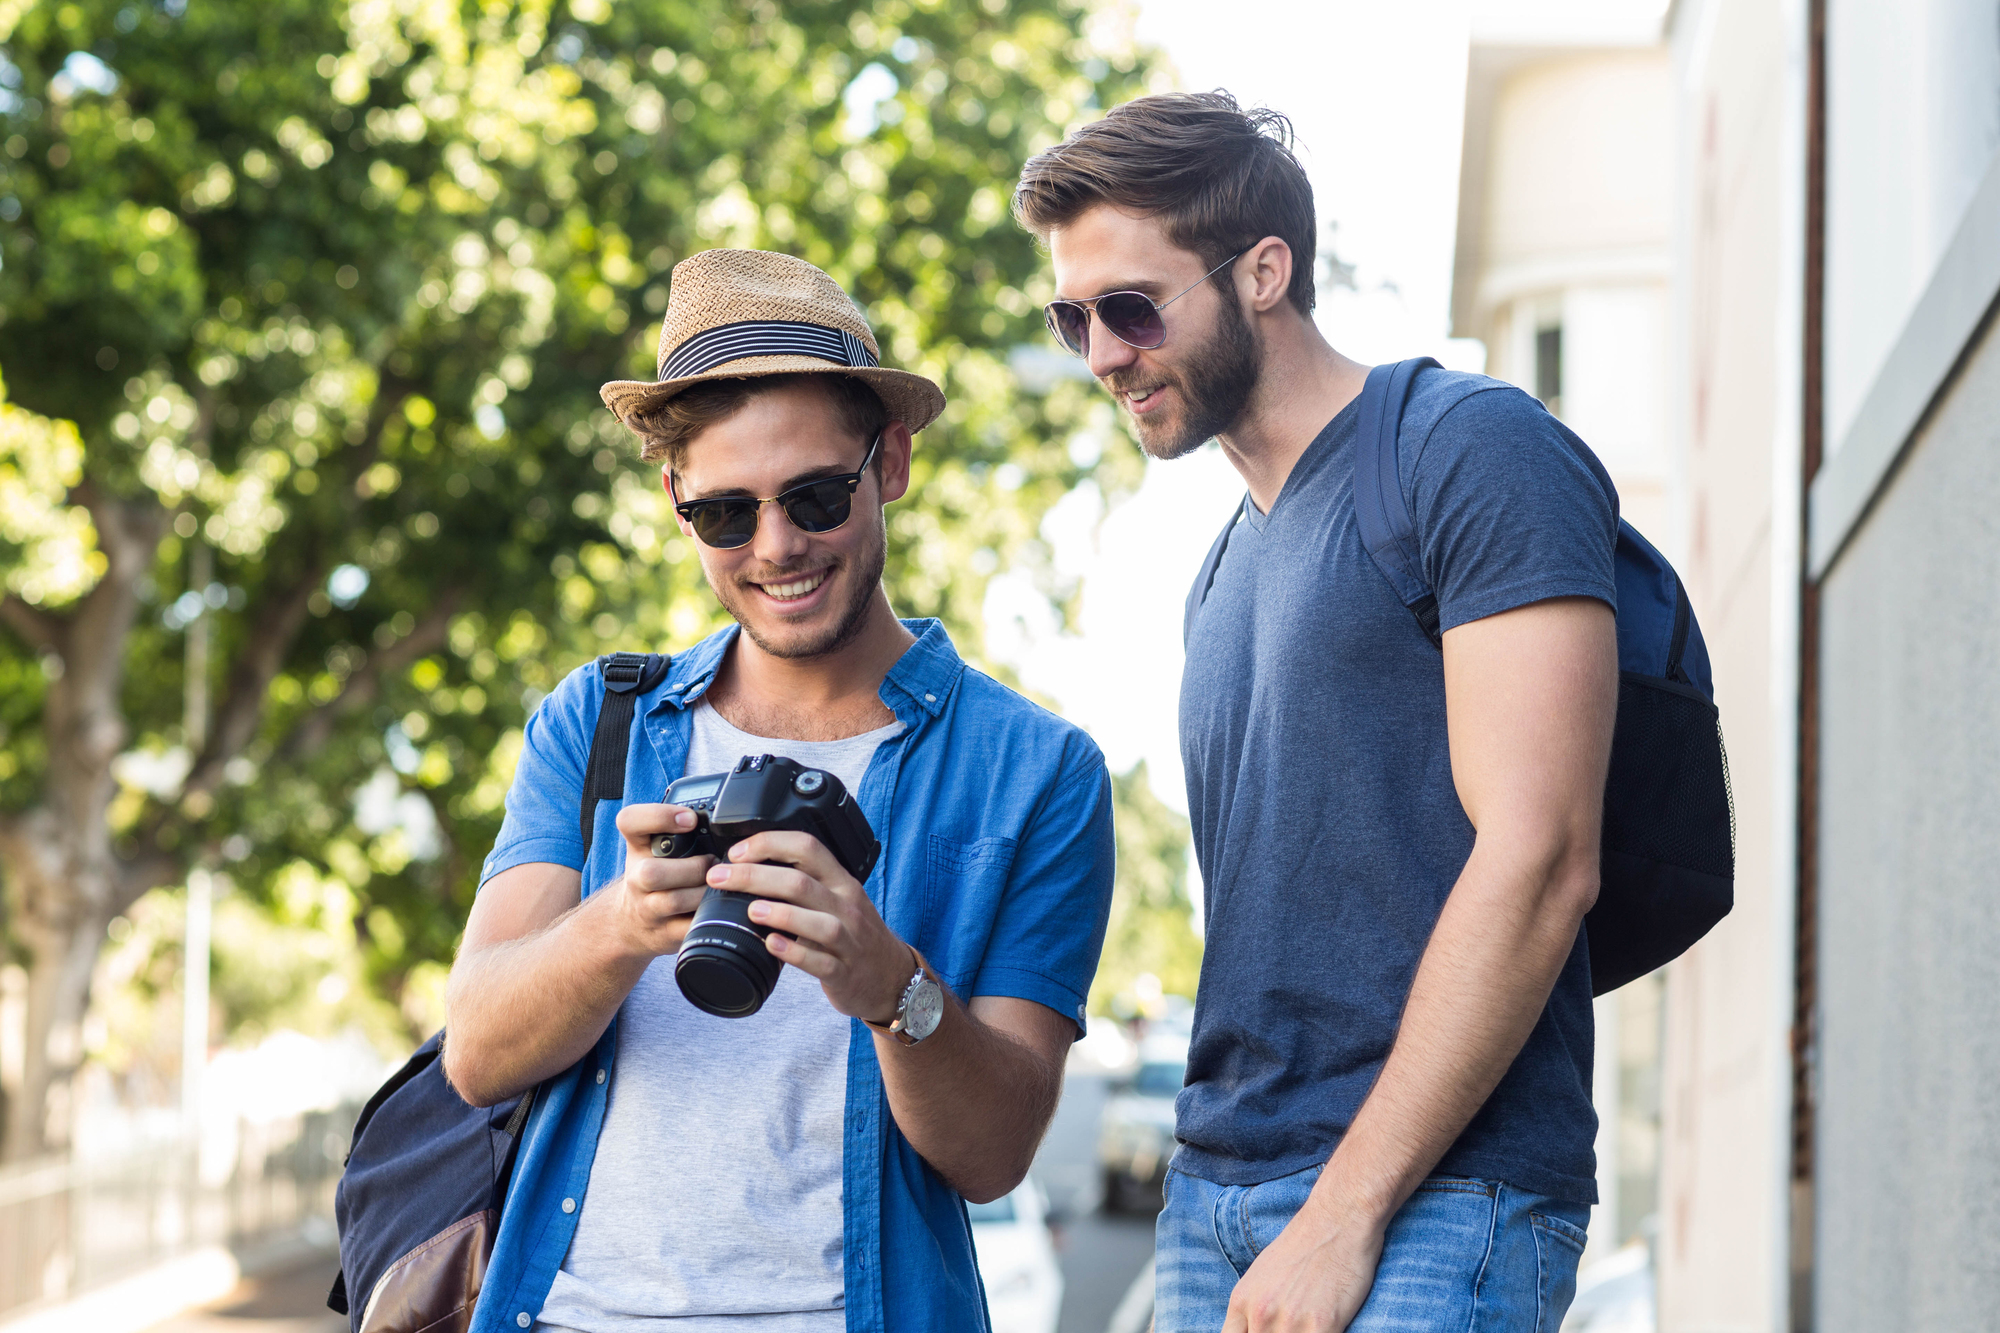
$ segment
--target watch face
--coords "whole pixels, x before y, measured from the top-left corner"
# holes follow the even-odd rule
[[[922,1040],[936,1030],[941,1020],[943,1005],[942,989],[936,981],[927,976],[913,986],[907,1002],[907,1012],[904,1029],[914,1040]]]

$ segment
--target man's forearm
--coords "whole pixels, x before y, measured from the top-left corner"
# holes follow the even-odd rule
[[[874,1037],[890,1108],[905,1137],[942,1177],[967,1198],[979,1203],[1001,1196],[1020,1182],[1048,1125],[1061,1091],[1061,1067],[985,1021],[947,993],[945,1016],[934,1034],[914,1047],[904,1047],[882,1034]],[[1022,1006],[1022,1016],[1041,1008],[1025,1001],[979,1000],[974,1004]],[[1057,1024],[1069,1021],[1048,1011],[1041,1011]]]
[[[447,994],[448,1024],[446,1072],[461,1095],[474,1105],[490,1105],[516,1094],[575,1063],[597,1042],[651,959],[619,952],[601,920],[603,899],[595,897],[572,908],[543,929],[517,939],[501,941],[461,955],[453,967]]]
[[[1475,849],[1445,907],[1416,975],[1394,1046],[1379,1078],[1315,1188],[1315,1201],[1349,1220],[1384,1226],[1467,1126],[1513,1062],[1542,1013],[1596,891],[1595,848],[1563,860],[1524,864],[1522,858]]]

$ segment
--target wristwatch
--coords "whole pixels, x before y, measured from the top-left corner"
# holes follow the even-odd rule
[[[886,1026],[864,1020],[871,1029],[886,1034],[904,1046],[914,1046],[935,1032],[943,1015],[943,990],[939,982],[933,978],[920,954],[912,947],[917,966],[916,971],[902,994],[895,1016]]]

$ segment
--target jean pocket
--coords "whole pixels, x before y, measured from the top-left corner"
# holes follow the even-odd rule
[[[1295,1173],[1243,1188],[1238,1203],[1243,1236],[1253,1259],[1272,1243],[1306,1202],[1324,1169],[1324,1165],[1316,1165]]]
[[[1529,1215],[1535,1241],[1538,1270],[1536,1333],[1557,1333],[1575,1296],[1577,1267],[1587,1241],[1586,1230],[1562,1218],[1532,1211]]]

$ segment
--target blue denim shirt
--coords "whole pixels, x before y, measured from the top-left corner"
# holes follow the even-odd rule
[[[956,996],[1018,996],[1075,1018],[1081,1034],[1086,994],[1103,943],[1114,869],[1111,791],[1103,756],[1086,734],[963,663],[937,621],[909,621],[917,641],[889,672],[879,695],[906,728],[877,748],[856,795],[884,850],[865,887],[892,932],[917,947]],[[845,1310],[849,1333],[984,1330],[988,1322],[963,1200],[917,1154],[893,1122],[869,1031],[856,1020],[849,1048],[843,1181]],[[616,1020],[588,1056],[543,1086],[527,1124],[471,1333],[509,1333],[532,1326],[564,1259],[584,1200],[615,1067]],[[587,861],[579,827],[579,793],[603,691],[595,663],[573,672],[530,718],[501,833],[481,878],[530,861],[581,867],[586,897],[623,873],[623,848],[613,803],[599,803]],[[675,658],[666,679],[639,700],[626,762],[626,801],[653,803],[682,772],[692,727],[687,709],[703,695],[738,630],[733,625]]]

